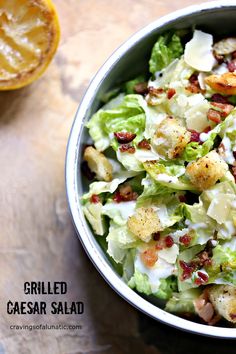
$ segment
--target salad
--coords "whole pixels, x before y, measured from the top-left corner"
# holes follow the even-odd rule
[[[103,96],[103,106],[92,116],[87,125],[92,143],[84,148],[82,170],[90,180],[89,189],[81,198],[84,214],[113,265],[129,286],[145,296],[155,297],[165,302],[165,311],[197,319],[212,326],[222,318],[232,325],[236,324],[236,129],[236,38],[215,39],[211,34],[196,30],[192,33],[186,32],[167,33],[158,37],[151,53],[149,63],[149,77],[142,75],[115,88]]]

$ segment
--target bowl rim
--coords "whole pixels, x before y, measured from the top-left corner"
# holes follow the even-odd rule
[[[97,89],[105,77],[111,72],[113,67],[126,52],[129,48],[134,46],[140,40],[154,30],[174,20],[179,17],[184,17],[195,13],[222,8],[229,8],[234,7],[236,10],[236,1],[226,0],[220,1],[218,0],[189,6],[184,8],[170,13],[161,17],[140,30],[133,35],[120,46],[107,60],[95,75],[83,97],[76,113],[74,121],[71,130],[67,146],[66,157],[65,176],[67,197],[72,218],[79,238],[87,254],[94,265],[109,285],[125,300],[139,310],[149,316],[163,323],[182,330],[193,333],[212,337],[228,339],[236,339],[236,328],[215,327],[197,323],[179,317],[163,310],[146,300],[125,284],[121,278],[104,259],[105,256],[98,252],[96,245],[97,241],[91,238],[88,229],[79,201],[77,194],[77,168],[79,145],[80,137],[83,129],[85,117],[88,110],[97,93]]]

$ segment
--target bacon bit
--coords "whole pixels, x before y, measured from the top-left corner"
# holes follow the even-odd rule
[[[186,196],[185,195],[181,195],[179,196],[178,197],[179,201],[185,203],[187,202]]]
[[[118,142],[119,143],[121,144],[125,144],[129,143],[135,139],[136,135],[136,134],[129,132],[115,132],[114,135],[116,138]]]
[[[215,110],[210,108],[207,113],[207,118],[212,121],[218,124],[219,123],[221,122],[221,116],[220,112],[219,112]]]
[[[218,63],[218,64],[222,64],[224,61],[224,56],[216,53],[217,52],[213,51],[213,54]]]
[[[208,275],[205,275],[207,274],[200,272],[202,271],[199,271],[197,272],[198,278],[195,279],[194,283],[199,286],[204,284],[207,283],[208,279],[209,279]]]
[[[176,94],[176,90],[173,88],[169,88],[167,91],[167,98],[170,99]]]
[[[160,232],[157,232],[153,234],[153,240],[155,241],[159,241],[160,239]]]
[[[163,88],[159,88],[149,87],[148,89],[148,93],[153,96],[156,97],[157,97],[164,92],[164,89]]]
[[[205,133],[207,133],[213,129],[209,126],[207,127],[202,131]]]
[[[189,81],[190,83],[196,85],[200,84],[199,83],[198,78],[198,74],[196,73],[194,73],[190,76]]]
[[[232,54],[232,58],[235,59],[236,59],[236,52],[235,50]]]
[[[173,238],[169,235],[165,237],[165,245],[167,248],[171,248],[173,246],[174,242]]]
[[[181,243],[185,246],[189,246],[191,242],[192,238],[190,235],[187,234],[182,236],[179,238],[180,243]]]
[[[144,139],[138,143],[138,148],[146,150],[151,150],[151,146],[149,142],[147,141],[149,140]]]
[[[209,259],[209,255],[207,251],[203,251],[201,252],[197,255],[196,260],[197,265],[201,266],[201,267],[206,265],[206,263],[210,263],[208,262],[212,260]]]
[[[100,197],[98,195],[94,194],[90,197],[90,202],[94,204],[96,204],[100,202]]]
[[[140,257],[142,261],[146,267],[153,267],[158,259],[157,250],[153,247],[154,248],[150,248],[145,251],[141,253]]]
[[[201,89],[199,83],[198,79],[198,75],[195,73],[191,75],[189,79],[190,85],[186,87],[186,90],[190,91],[192,93],[201,93],[205,91]]]
[[[84,176],[90,181],[92,181],[95,177],[95,173],[91,171],[88,165],[87,161],[83,161],[81,164],[81,171]]]
[[[234,109],[234,106],[230,104],[225,104],[217,102],[212,102],[211,105],[215,107],[220,109],[221,111],[219,113],[222,118],[224,118],[228,116],[230,112]]]
[[[119,203],[123,201],[121,196],[119,192],[118,190],[117,193],[116,191],[113,197],[114,202]]]
[[[230,103],[229,102],[227,97],[222,95],[218,93],[214,94],[213,94],[211,98],[212,101],[215,102],[226,104]]]
[[[196,266],[193,262],[189,263],[183,262],[185,261],[180,260],[179,263],[179,264],[183,271],[183,273],[181,277],[181,280],[185,280],[190,278],[193,272],[196,268]]]
[[[135,152],[135,147],[134,147],[129,144],[124,144],[119,148],[120,152],[125,153],[125,152],[127,153],[134,154]]]
[[[231,312],[230,317],[233,321],[236,317],[236,314],[232,313]]]
[[[135,192],[133,192],[132,188],[129,184],[125,184],[121,186],[120,186],[118,190],[118,191],[115,192],[113,199],[115,202],[119,203],[123,201],[123,202],[136,200],[138,198],[138,194]]]
[[[236,166],[232,166],[231,171],[231,172],[233,175],[235,179],[235,184],[236,182]]]
[[[135,93],[139,94],[144,95],[148,93],[148,86],[147,82],[142,82],[138,83],[134,85],[134,89]]]
[[[227,63],[227,67],[229,71],[230,72],[234,72],[236,69],[236,60],[233,60]]]
[[[190,142],[200,142],[200,133],[198,133],[198,132],[194,130],[189,129],[187,130],[191,133]]]

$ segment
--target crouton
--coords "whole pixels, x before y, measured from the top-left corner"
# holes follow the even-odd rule
[[[228,169],[228,166],[215,150],[213,150],[203,157],[193,162],[189,163],[186,169],[186,174],[194,186],[201,191],[209,188],[215,184],[218,180],[224,176]]]
[[[234,37],[230,37],[219,41],[220,42],[215,43],[213,47],[214,52],[218,55],[225,55],[233,53],[235,50],[236,52],[236,38]]]
[[[190,140],[191,136],[191,133],[187,131],[185,127],[181,126],[181,125],[177,119],[171,117],[167,117],[166,119],[162,121],[158,127],[153,140],[153,144],[157,153],[170,159],[173,159],[179,157]]]
[[[105,156],[105,155],[97,150],[93,147],[91,146],[86,147],[86,148],[84,152],[84,160],[87,161],[89,167],[91,171],[95,173],[98,180],[100,180],[108,182],[112,180],[112,166],[111,164]]]
[[[234,72],[227,72],[221,75],[211,75],[206,77],[205,80],[206,84],[210,86],[211,88],[217,92],[227,95],[236,95],[236,73]]]
[[[236,323],[236,287],[228,285],[215,285],[210,288],[209,289],[209,296],[210,300],[214,307],[217,313],[218,313],[222,316],[229,321],[233,323]]]
[[[130,231],[144,242],[149,242],[151,239],[153,233],[157,232],[162,230],[161,224],[156,212],[155,211],[152,207],[150,207],[146,208],[142,207],[137,209],[136,208],[136,212],[133,216],[129,217],[128,222],[127,224]]]

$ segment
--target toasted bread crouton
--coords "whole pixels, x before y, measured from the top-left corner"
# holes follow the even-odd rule
[[[128,227],[131,232],[143,241],[145,242],[149,242],[151,238],[153,233],[157,232],[162,230],[162,229],[159,218],[158,218],[157,214],[152,207],[150,207],[146,208],[142,207],[137,209],[135,214],[128,219]]]
[[[111,164],[105,156],[105,155],[97,150],[93,147],[91,146],[86,147],[86,148],[84,152],[84,160],[87,161],[89,167],[91,171],[95,173],[98,180],[100,180],[108,182],[112,180],[112,166]]]
[[[170,117],[168,117],[162,121],[158,127],[153,140],[153,144],[158,154],[168,157],[169,159],[173,159],[179,157],[190,140],[191,133],[187,131],[185,127],[181,126],[181,125],[177,119]]]
[[[211,88],[217,92],[227,95],[236,95],[236,73],[234,72],[227,72],[221,75],[211,75],[206,77],[205,80],[206,84],[210,86]]]
[[[218,42],[215,43],[213,47],[214,52],[218,55],[225,55],[233,53],[235,50],[236,52],[236,37],[230,37],[223,39]]]
[[[193,162],[189,163],[186,169],[186,174],[194,186],[201,191],[209,188],[215,184],[218,180],[224,176],[228,169],[228,166],[215,150],[213,150],[203,157]]]
[[[209,296],[210,300],[214,307],[217,313],[218,313],[226,319],[231,322],[236,323],[236,287],[228,285],[213,285],[209,290]]]

